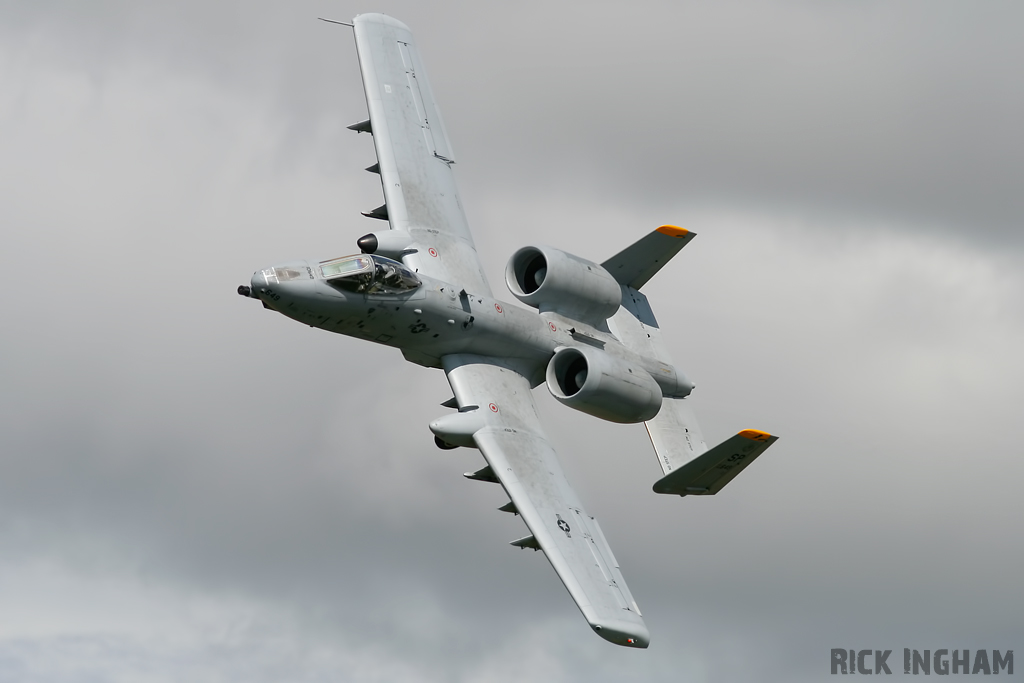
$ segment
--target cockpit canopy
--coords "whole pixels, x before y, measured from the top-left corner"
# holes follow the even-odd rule
[[[376,255],[361,254],[320,262],[320,272],[325,281],[331,285],[347,291],[369,294],[394,294],[408,292],[417,288],[422,283],[415,273],[399,262]]]

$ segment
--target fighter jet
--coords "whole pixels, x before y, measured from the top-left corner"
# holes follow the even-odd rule
[[[531,391],[542,383],[561,404],[611,422],[645,423],[664,475],[652,486],[656,493],[686,496],[715,494],[776,440],[775,436],[749,428],[708,450],[689,404],[693,385],[674,364],[642,287],[695,236],[685,228],[663,225],[600,263],[545,245],[524,246],[512,255],[505,272],[506,286],[527,309],[494,299],[480,263],[454,180],[455,157],[410,28],[383,14],[363,14],[352,22],[369,117],[348,127],[372,135],[377,161],[366,170],[380,175],[385,203],[363,215],[389,224],[356,240],[361,253],[333,258],[294,261],[259,270],[237,291],[302,324],[400,349],[407,361],[446,372],[454,397],[441,405],[454,410],[429,424],[438,448],[478,448],[486,464],[465,477],[502,486],[510,501],[498,509],[520,515],[530,532],[510,545],[542,551],[595,633],[614,644],[642,648],[649,646],[649,632],[597,520],[587,513],[566,479],[539,418]]]

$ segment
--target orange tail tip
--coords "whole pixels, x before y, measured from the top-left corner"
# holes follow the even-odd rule
[[[678,226],[664,225],[656,229],[657,232],[674,237],[683,237],[689,233],[689,231]]]
[[[739,436],[756,441],[760,441],[761,442],[769,440],[772,436],[771,434],[758,430],[750,429],[746,429],[738,433]]]

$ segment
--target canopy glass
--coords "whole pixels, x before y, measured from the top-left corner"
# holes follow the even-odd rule
[[[331,285],[347,291],[369,294],[383,294],[408,292],[417,288],[422,283],[415,273],[399,262],[379,256],[362,254],[335,259],[320,263],[321,276]]]

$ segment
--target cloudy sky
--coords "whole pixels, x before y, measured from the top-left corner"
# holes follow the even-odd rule
[[[893,649],[890,665],[898,675],[902,648],[1020,649],[1024,643],[1020,421],[1024,406],[1024,78],[1023,6],[1008,2],[635,2],[631,3],[75,2],[0,2],[0,214],[5,282],[0,363],[0,682],[469,681],[822,681],[833,647]],[[369,11],[392,13],[415,31],[456,152],[461,193],[492,287],[503,293],[503,263],[518,246],[544,241],[598,262],[664,222],[688,227],[699,236],[645,288],[673,347],[675,360],[697,384],[694,400],[709,442],[751,426],[781,435],[779,443],[717,497],[661,498],[649,490],[660,471],[642,426],[612,426],[560,406],[540,387],[535,393],[570,480],[605,531],[653,634],[649,651],[618,649],[592,634],[544,558],[506,545],[525,533],[521,521],[494,510],[507,500],[499,488],[460,477],[483,463],[476,450],[438,451],[426,426],[451,394],[442,373],[406,364],[396,352],[297,325],[233,293],[257,268],[296,257],[330,257],[355,251],[355,238],[380,225],[358,215],[381,202],[371,140],[344,129],[366,113],[350,29],[315,21]]]

